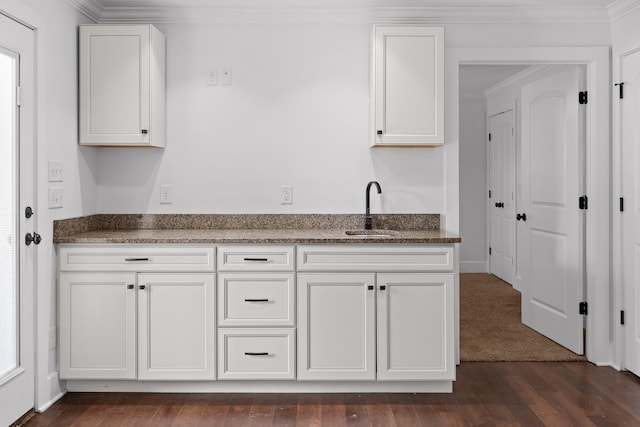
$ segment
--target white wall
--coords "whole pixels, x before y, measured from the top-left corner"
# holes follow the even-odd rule
[[[36,408],[45,408],[61,393],[61,386],[57,378],[57,363],[56,348],[50,349],[49,333],[57,324],[57,300],[55,254],[52,242],[52,220],[95,213],[96,200],[94,172],[96,168],[95,151],[77,146],[77,24],[87,23],[87,19],[78,13],[62,0],[1,0],[0,9],[36,28],[38,73],[37,80],[37,111],[38,117],[37,140],[37,200],[34,204],[37,223],[36,231],[44,237],[37,249],[36,296],[36,352]],[[47,205],[47,163],[48,159],[64,161],[64,205],[62,209],[48,210]]]
[[[377,179],[382,186],[383,194],[372,198],[374,212],[418,212],[443,213],[447,230],[458,232],[458,137],[447,114],[446,147],[431,149],[368,149],[369,37],[371,24],[319,24],[263,23],[259,24],[158,24],[167,37],[167,146],[166,150],[97,149],[98,211],[114,213],[215,213],[260,212],[281,213],[296,212],[357,213],[364,209],[364,189],[368,180]],[[601,45],[609,43],[609,28],[607,23],[477,24],[446,24],[446,45],[502,46]],[[233,85],[209,87],[205,85],[207,70],[213,67],[233,67]],[[159,205],[159,184],[173,184],[174,201],[172,205]],[[279,193],[282,183],[294,185],[294,204],[280,205]],[[449,104],[452,94],[444,96]]]
[[[461,96],[460,101],[460,234],[462,240],[460,247],[460,272],[488,272],[487,257],[487,156],[486,138],[487,132],[486,99],[482,96]]]

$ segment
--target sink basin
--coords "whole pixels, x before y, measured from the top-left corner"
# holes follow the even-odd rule
[[[358,237],[374,238],[377,237],[392,237],[396,235],[396,232],[391,230],[385,230],[379,229],[375,230],[365,230],[362,229],[358,230],[348,230],[344,233],[349,236]]]

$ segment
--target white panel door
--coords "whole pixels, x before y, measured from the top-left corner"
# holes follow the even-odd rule
[[[375,274],[330,274],[299,274],[297,282],[298,290],[298,380],[374,380],[376,375],[375,364]]]
[[[215,341],[214,318],[215,299],[213,274],[138,274],[138,378],[158,380],[213,380],[215,376]]]
[[[521,198],[518,202],[518,240],[521,244],[518,253],[518,263],[522,263],[522,322],[578,354],[583,354],[583,316],[579,314],[579,304],[584,298],[584,211],[579,209],[578,200],[583,193],[583,177],[580,108],[586,108],[578,104],[578,99],[581,71],[580,67],[570,67],[524,86],[522,90],[522,144],[521,167],[522,173]]]
[[[490,262],[490,272],[511,284],[515,284],[516,264],[516,225],[515,221],[516,207],[515,193],[516,177],[515,115],[513,109],[490,117],[489,124],[491,138],[489,142],[489,152],[490,160],[489,171],[491,196],[490,201],[490,245],[491,249]]]
[[[60,340],[60,378],[65,379],[134,379],[136,375],[136,341],[135,273],[61,273],[59,286]]]
[[[35,350],[34,291],[35,245],[26,246],[25,234],[34,232],[35,217],[27,218],[24,214],[26,206],[34,207],[35,193],[34,189],[35,109],[35,38],[32,30],[3,15],[0,10],[0,425],[9,425],[34,407],[34,378],[35,374],[34,359]],[[18,87],[22,89],[18,99]]]
[[[377,379],[382,380],[453,380],[455,375],[453,320],[454,314],[452,308],[454,279],[453,274],[396,274],[377,274],[377,334],[378,340]]]
[[[622,193],[624,197],[625,204],[622,216],[622,238],[625,326],[625,348],[624,367],[640,376],[640,119],[640,50],[622,57],[621,69],[624,86],[624,97],[621,101],[621,107],[622,163],[623,167],[622,180]]]

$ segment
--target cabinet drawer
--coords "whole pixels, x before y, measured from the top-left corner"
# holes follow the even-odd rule
[[[294,273],[220,273],[218,284],[218,326],[294,326]]]
[[[256,245],[254,246],[220,246],[218,249],[218,271],[294,271],[294,246],[268,246]]]
[[[378,272],[393,271],[411,272],[416,271],[430,271],[449,272],[454,270],[454,256],[453,247],[444,245],[430,246],[334,246],[328,245],[326,246],[298,246],[297,265],[299,271],[374,271]]]
[[[213,247],[164,247],[142,246],[129,246],[119,245],[99,247],[88,247],[79,245],[63,247],[59,251],[60,271],[136,271],[140,272],[153,271],[179,271],[202,272],[213,272],[215,260]]]
[[[248,380],[259,379],[295,379],[295,329],[218,329],[218,379],[244,379]]]

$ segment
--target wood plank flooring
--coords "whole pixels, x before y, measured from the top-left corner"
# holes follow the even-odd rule
[[[453,394],[162,394],[140,393],[69,393],[45,412],[34,416],[23,424],[30,427],[43,426],[330,426],[584,426],[640,426],[640,379],[629,373],[621,373],[607,367],[598,367],[586,362],[547,362],[470,363],[459,366]]]

